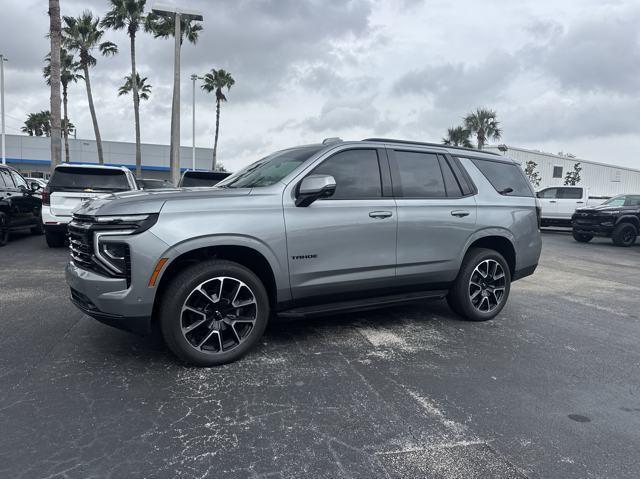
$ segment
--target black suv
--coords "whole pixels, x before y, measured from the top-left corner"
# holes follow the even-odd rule
[[[41,196],[37,191],[41,188],[35,181],[29,185],[22,175],[12,168],[5,165],[0,165],[0,246],[4,246],[8,242],[10,233],[14,231],[30,229],[33,234],[43,234],[43,229],[41,215]]]
[[[611,237],[614,244],[618,246],[630,246],[634,244],[640,231],[640,194],[634,195],[619,195],[608,200],[601,205],[596,207],[577,209],[572,217],[573,237],[579,242],[588,242],[595,236]]]

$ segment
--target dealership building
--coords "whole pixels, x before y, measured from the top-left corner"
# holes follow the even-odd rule
[[[50,173],[50,138],[24,135],[6,135],[6,162],[18,170],[25,176],[47,178]],[[169,145],[149,144],[143,143],[141,147],[142,159],[142,178],[169,179],[169,161],[170,149]],[[105,165],[122,166],[135,170],[135,144],[126,142],[102,141],[102,145]],[[91,140],[69,138],[69,145],[70,163],[98,164],[96,141]],[[209,170],[212,162],[213,150],[209,148],[196,148],[196,169]],[[180,147],[181,170],[192,169],[192,147]],[[64,144],[62,153],[64,161]]]
[[[591,196],[612,196],[625,193],[640,193],[640,170],[631,168],[547,153],[505,145],[499,146],[486,146],[485,150],[503,154],[515,160],[524,168],[527,161],[534,161],[542,180],[538,188],[563,185],[566,173],[573,170],[575,164],[579,162],[582,168],[580,185],[588,186]],[[6,135],[6,162],[27,176],[48,178],[50,170],[50,138],[21,135]],[[142,155],[142,177],[147,178],[169,179],[169,145],[149,144],[143,143],[141,147]],[[135,171],[135,144],[126,142],[102,141],[105,165],[125,166]],[[77,139],[69,139],[70,163],[97,163],[97,149],[95,140]],[[213,150],[208,148],[196,148],[196,170],[210,170]],[[181,147],[180,155],[182,171],[192,168],[192,149],[188,147]]]
[[[537,189],[553,186],[563,186],[566,173],[574,170],[574,164],[579,163],[582,169],[580,173],[581,180],[578,185],[588,187],[590,196],[603,197],[610,197],[620,194],[631,193],[640,194],[640,170],[631,168],[547,153],[504,145],[499,146],[486,146],[485,150],[503,154],[518,162],[524,170],[527,161],[534,161],[537,165],[535,170],[539,172],[542,181]]]

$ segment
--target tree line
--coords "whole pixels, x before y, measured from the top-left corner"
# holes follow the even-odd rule
[[[142,164],[140,129],[140,100],[149,100],[152,89],[147,76],[141,76],[136,67],[136,40],[140,32],[148,33],[157,38],[167,38],[173,36],[175,31],[175,18],[158,16],[146,10],[146,0],[108,0],[108,10],[102,19],[89,10],[76,17],[60,16],[59,0],[49,0],[50,31],[53,59],[51,53],[45,58],[44,77],[50,86],[55,77],[61,89],[61,102],[55,99],[52,92],[52,106],[47,131],[55,130],[56,118],[62,117],[59,123],[65,146],[65,161],[69,161],[68,135],[74,131],[68,117],[68,90],[70,85],[79,81],[84,82],[97,148],[98,163],[104,165],[104,158],[99,124],[94,102],[90,71],[97,66],[99,56],[108,57],[119,53],[118,45],[103,38],[109,30],[125,30],[129,38],[129,47],[131,70],[124,78],[124,82],[118,89],[118,96],[132,94],[134,115],[136,161],[136,175],[141,176]],[[223,69],[213,69],[203,77],[202,91],[215,94],[216,112],[216,122],[212,163],[212,170],[216,165],[217,147],[219,134],[220,112],[221,103],[227,101],[224,91],[228,92],[236,82],[231,74]],[[195,45],[203,28],[199,22],[182,17],[181,22],[181,33],[180,44],[184,39]],[[23,128],[24,133],[42,136],[43,127],[35,128],[31,117],[37,113],[28,115]],[[62,116],[58,108],[61,103],[63,108]],[[57,163],[52,156],[52,168]]]

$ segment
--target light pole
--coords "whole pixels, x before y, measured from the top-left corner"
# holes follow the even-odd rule
[[[156,4],[152,9],[152,13],[161,16],[174,19],[174,75],[171,126],[170,165],[170,170],[171,182],[177,186],[180,179],[180,60],[181,38],[181,22],[182,18],[189,20],[202,21],[204,17],[200,13],[171,6]]]
[[[193,83],[192,96],[192,169],[196,171],[196,158],[195,135],[196,137],[195,128],[195,100],[196,84],[196,80],[203,78],[196,75],[197,74],[192,74],[191,79]]]
[[[4,94],[4,62],[9,61],[4,55],[0,54],[0,105],[1,127],[1,146],[2,164],[6,164],[5,127],[5,117]]]

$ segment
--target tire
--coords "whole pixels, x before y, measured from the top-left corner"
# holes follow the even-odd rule
[[[268,294],[260,279],[250,270],[239,264],[224,260],[210,260],[190,267],[177,274],[171,281],[161,301],[159,319],[161,332],[168,347],[178,358],[187,363],[199,366],[215,366],[235,361],[251,350],[263,335],[270,315]],[[243,305],[234,307],[234,303]]]
[[[10,234],[8,224],[8,218],[4,213],[0,213],[0,247],[4,246],[8,243]]]
[[[633,224],[629,223],[620,223],[614,228],[612,235],[612,240],[615,246],[626,247],[632,246],[635,243],[638,232],[637,228]]]
[[[447,296],[447,301],[451,309],[466,320],[475,321],[483,321],[491,319],[498,315],[505,305],[509,296],[511,280],[511,275],[509,267],[503,256],[495,250],[480,248],[474,248],[468,252],[464,259],[457,277]]]
[[[37,224],[30,229],[31,234],[34,235],[40,235],[44,234],[44,226],[40,217],[38,217],[37,220]]]
[[[572,233],[573,237],[577,242],[586,243],[587,243],[592,240],[594,236],[590,234],[580,233],[573,231]]]
[[[56,248],[63,247],[65,243],[65,236],[63,233],[51,231],[45,227],[45,237],[48,247],[52,248]]]

